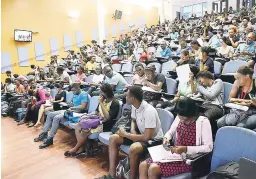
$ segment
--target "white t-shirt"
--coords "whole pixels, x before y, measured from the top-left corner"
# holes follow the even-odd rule
[[[5,88],[5,92],[14,92],[16,87],[13,83],[9,84],[6,84]]]
[[[154,134],[152,139],[162,139],[163,137],[163,133],[160,119],[156,110],[153,106],[144,101],[143,100],[139,108],[137,110],[133,105],[132,108],[131,115],[132,119],[135,119],[136,121],[137,126],[141,134],[144,134],[145,130],[145,129],[149,128],[152,129],[153,127],[154,131]]]
[[[111,85],[116,85],[116,89],[114,90],[117,92],[121,92],[127,85],[128,87],[128,84],[126,80],[124,79],[122,75],[114,71],[113,70],[113,74],[112,78],[110,78],[106,76],[104,81],[105,83],[109,83]]]
[[[65,78],[69,78],[69,82],[71,85],[72,81],[70,75],[65,71],[62,72],[64,73],[60,76],[60,80],[63,81],[64,81]]]
[[[234,48],[232,46],[228,46],[225,48],[221,47],[217,48],[217,52],[223,56],[225,57],[229,57],[229,54],[233,54],[234,52]]]

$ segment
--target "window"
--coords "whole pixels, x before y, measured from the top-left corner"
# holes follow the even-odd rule
[[[183,7],[183,15],[184,19],[190,18],[192,15],[193,11],[193,7],[191,6],[186,6],[188,7]]]
[[[202,4],[196,4],[194,5],[193,6],[193,14],[196,14],[196,17],[202,17],[203,15],[203,13]]]
[[[201,17],[203,16],[205,11],[207,11],[207,3],[205,2],[197,4],[196,4],[189,6],[187,6],[183,7],[183,15],[184,19],[190,18],[193,15],[191,14],[196,14],[197,17]]]

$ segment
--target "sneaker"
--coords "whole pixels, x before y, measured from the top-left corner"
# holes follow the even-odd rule
[[[43,140],[47,138],[48,134],[47,132],[44,132],[40,134],[39,137],[35,138],[34,141],[35,142],[43,141]]]
[[[115,179],[115,177],[113,177],[109,174],[107,175],[105,175],[99,178],[94,178],[97,179]]]
[[[39,149],[42,149],[50,146],[53,145],[53,138],[47,138],[47,139],[44,143],[39,146]]]

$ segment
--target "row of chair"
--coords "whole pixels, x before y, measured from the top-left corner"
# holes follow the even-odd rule
[[[248,62],[240,60],[231,60],[233,61],[226,62],[222,70],[222,65],[220,62],[216,61],[214,61],[214,71],[216,75],[235,73],[241,65],[242,66],[248,66]],[[161,73],[165,75],[165,76],[167,75],[169,71],[173,71],[174,67],[177,65],[173,60],[166,62],[161,65],[160,63],[156,62],[149,63],[155,65],[157,74],[158,73]],[[130,63],[126,63],[124,64],[114,64],[112,65],[112,69],[117,72],[120,72],[131,73],[135,72],[135,65],[134,65]],[[143,63],[141,63],[145,66],[147,66]],[[255,67],[256,69],[256,66]],[[256,77],[256,74],[255,75]]]
[[[220,129],[217,133],[211,164],[211,171],[218,167],[227,163],[230,161],[238,161],[241,157],[245,157],[256,161],[256,157],[253,152],[256,151],[256,133],[252,131],[245,129],[234,127],[225,127]],[[158,114],[161,121],[162,127],[163,132],[166,133],[168,131],[174,120],[174,116],[169,111],[162,109],[157,109]],[[105,145],[109,145],[109,140],[112,133],[110,132],[104,132],[102,133],[98,133],[90,135],[88,139],[94,140],[98,140]],[[98,95],[90,98],[88,113],[95,111],[98,105]],[[226,102],[228,98],[228,95],[232,87],[232,84],[224,82],[224,101]],[[188,179],[192,178],[191,173],[186,173],[179,175],[170,177],[167,179]],[[125,154],[129,154],[129,150],[130,146],[125,145],[121,145],[119,150],[125,153]],[[62,124],[68,127],[74,129],[77,124],[72,122],[68,121]],[[67,92],[66,98],[66,102],[70,102],[73,96],[72,92]],[[120,112],[119,116],[121,116],[121,112],[127,107],[125,104]],[[246,147],[253,142],[254,145],[250,148]]]

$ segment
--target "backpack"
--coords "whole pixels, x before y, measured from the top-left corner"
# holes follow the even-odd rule
[[[129,179],[130,177],[130,162],[129,157],[127,157],[123,160],[120,160],[120,161],[116,169],[116,179]]]
[[[238,178],[239,172],[239,163],[237,162],[231,162],[223,166],[216,168],[213,172],[208,175],[207,179],[238,179],[239,177]]]
[[[122,117],[115,123],[111,130],[111,131],[114,135],[120,128],[124,128],[126,132],[130,132],[131,126],[131,107],[129,108],[125,108],[123,111]]]
[[[9,103],[6,101],[2,101],[1,104],[1,114],[7,114],[9,110]]]
[[[102,118],[100,116],[96,115],[85,114],[81,116],[79,122],[79,123],[81,126],[83,130],[90,130],[91,128],[93,129],[97,128],[101,123],[102,125],[102,120],[101,122]]]
[[[149,91],[143,91],[143,96],[144,100],[148,102],[148,101],[152,101],[157,100],[157,101],[161,99],[162,95],[162,93],[157,93]]]

